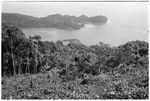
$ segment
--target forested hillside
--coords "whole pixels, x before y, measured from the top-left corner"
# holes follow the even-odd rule
[[[2,24],[2,62],[2,68],[2,99],[66,99],[148,99],[148,92],[149,86],[148,82],[149,78],[148,73],[148,64],[149,59],[148,54],[149,46],[147,42],[141,41],[132,41],[117,47],[111,47],[111,46],[100,41],[97,45],[87,46],[81,43],[78,39],[68,40],[61,41],[59,40],[55,43],[51,41],[41,41],[41,37],[38,35],[27,38],[20,28],[15,27]]]
[[[28,28],[35,27],[46,27],[51,28],[66,29],[70,29],[68,28],[75,29],[79,29],[85,26],[83,25],[87,23],[94,24],[102,24],[107,22],[107,17],[100,15],[101,16],[88,17],[84,15],[78,17],[74,16],[64,15],[65,16],[58,14],[50,15],[46,17],[41,17],[41,18],[29,16],[27,15],[18,14],[14,13],[2,13],[2,23],[6,23],[10,25],[14,25],[20,27],[30,27]]]

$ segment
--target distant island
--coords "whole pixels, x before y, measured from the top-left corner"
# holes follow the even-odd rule
[[[85,24],[95,24],[93,25],[103,24],[107,22],[107,17],[101,15],[92,17],[88,17],[84,15],[78,16],[80,17],[65,15],[55,14],[47,16],[48,17],[40,17],[40,18],[27,15],[25,15],[14,13],[2,13],[2,23],[7,23],[5,24],[13,25],[24,28],[38,27],[49,28],[67,29],[79,29],[83,27],[84,27]]]

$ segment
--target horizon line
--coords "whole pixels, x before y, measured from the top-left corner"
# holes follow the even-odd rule
[[[58,13],[52,13],[54,14],[49,14],[45,16],[41,16],[44,17],[46,17],[52,15],[56,15],[57,14],[62,16],[69,15],[67,16],[72,16],[79,17],[83,15],[89,17],[102,16],[108,17],[104,15],[99,15],[89,16],[85,14],[75,15],[64,14]],[[42,17],[40,17],[27,14],[20,13],[10,12],[3,12],[2,10],[1,15],[3,13],[16,14],[28,16],[40,18]]]
[[[92,1],[84,0],[83,1],[79,0],[71,0],[73,1],[67,0],[65,0],[61,1],[63,0],[59,1],[61,0],[52,1],[54,0],[50,1],[46,0],[42,1],[41,0],[37,1],[27,1],[23,0],[17,1],[13,0],[15,1],[11,1],[7,0],[9,1],[2,1],[5,2],[149,2],[149,0],[129,0],[131,1],[127,0],[120,0],[122,1],[116,0],[106,0],[108,1],[102,0],[96,0]]]

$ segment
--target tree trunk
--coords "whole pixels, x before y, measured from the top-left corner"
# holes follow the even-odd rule
[[[20,59],[19,68],[18,73],[19,71],[19,75],[22,74],[21,63],[22,65],[22,59]]]
[[[26,69],[26,73],[29,73],[30,71],[29,67],[30,63],[29,64],[29,59],[28,54],[26,58],[27,58],[27,64]]]
[[[18,74],[20,75],[20,64],[19,62]]]
[[[34,73],[37,73],[38,59],[38,43],[36,49],[36,50],[35,63]]]
[[[13,75],[16,75],[16,72],[14,64],[14,57],[13,52],[11,55],[12,59],[12,63],[13,71]]]
[[[30,73],[29,66],[29,57],[27,55],[27,69],[28,71],[26,72]]]
[[[38,63],[36,58],[35,62],[35,66],[34,73],[36,74],[37,73],[37,69]]]
[[[14,57],[12,45],[11,46],[11,55],[12,63],[13,71],[13,75],[16,75],[16,72],[14,64]]]

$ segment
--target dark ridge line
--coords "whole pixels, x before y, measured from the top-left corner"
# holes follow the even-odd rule
[[[78,0],[68,1],[70,0],[66,1],[68,0],[58,1],[50,1],[46,0],[42,1],[24,1],[26,0],[18,1],[11,1],[7,0],[9,1],[2,1],[5,2],[149,2],[149,0],[141,0],[137,1],[133,0],[131,1],[126,0],[128,1],[124,0],[120,1],[116,0],[112,1],[103,1],[105,0],[101,1],[96,0],[92,1],[87,1],[89,0],[82,1]]]

